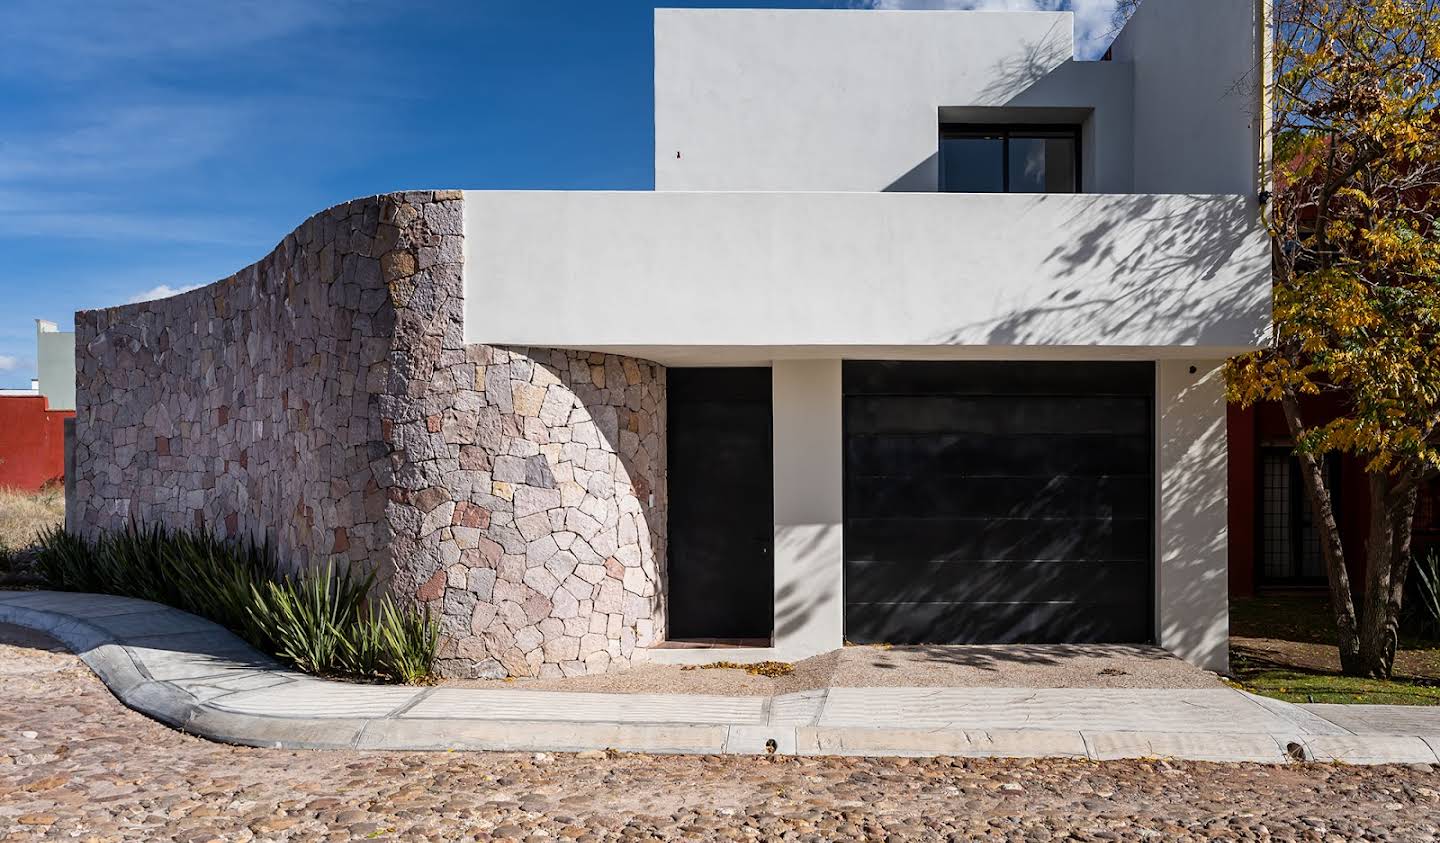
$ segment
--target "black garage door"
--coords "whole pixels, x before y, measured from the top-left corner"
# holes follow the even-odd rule
[[[847,362],[844,369],[846,458],[845,533],[846,638],[857,643],[1020,643],[1141,642],[1151,640],[1153,364],[1145,363]]]

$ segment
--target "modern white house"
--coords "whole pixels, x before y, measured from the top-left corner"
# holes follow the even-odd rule
[[[1264,35],[1254,0],[1146,0],[1103,61],[1075,61],[1071,13],[663,10],[655,12],[655,193],[466,193],[466,335],[474,341],[609,351],[664,363],[669,383],[668,627],[671,638],[760,640],[742,655],[794,659],[856,642],[1155,642],[1205,667],[1224,668],[1227,657],[1225,422],[1220,362],[1264,343],[1270,320],[1269,248],[1257,196],[1262,133],[1258,66]],[[652,658],[710,660],[714,653],[670,648]]]
[[[643,192],[434,191],[356,202],[316,215],[255,268],[165,302],[81,314],[80,464],[86,502],[71,523],[101,527],[127,517],[225,525],[231,534],[264,532],[294,557],[389,555],[392,589],[443,608],[449,673],[562,675],[648,661],[794,660],[855,643],[1155,643],[1205,668],[1224,669],[1227,659],[1226,437],[1222,361],[1266,343],[1271,319],[1270,244],[1262,223],[1261,63],[1267,35],[1255,0],[1145,0],[1102,61],[1076,61],[1071,13],[658,9],[655,28],[655,189]],[[118,460],[141,479],[133,493],[106,480]],[[108,363],[140,366],[126,394]]]

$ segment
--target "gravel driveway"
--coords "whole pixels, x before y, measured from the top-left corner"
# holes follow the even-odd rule
[[[1170,689],[1223,687],[1216,677],[1156,647],[1136,645],[1060,645],[926,646],[851,646],[795,663],[792,675],[771,678],[751,675],[741,669],[688,669],[673,665],[638,664],[627,670],[600,675],[553,679],[474,680],[445,683],[459,686],[614,693],[685,693],[729,696],[778,694],[831,687],[1030,687],[1053,688],[1149,688]],[[712,651],[715,661],[725,661],[724,648]]]
[[[422,753],[284,752],[222,746],[176,733],[121,707],[77,659],[32,633],[0,626],[0,839],[155,840],[611,840],[732,839],[736,840],[1125,839],[1297,838],[1348,841],[1370,834],[1408,840],[1436,839],[1440,782],[1430,768],[1311,765],[1280,767],[1151,762],[856,759]]]

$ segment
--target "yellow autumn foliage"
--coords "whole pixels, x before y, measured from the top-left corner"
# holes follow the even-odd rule
[[[1296,441],[1311,452],[1347,452],[1364,459],[1369,469],[1419,477],[1440,467],[1440,245],[1435,216],[1440,209],[1440,128],[1435,109],[1440,89],[1440,11],[1435,0],[1277,0],[1274,75],[1268,86],[1274,142],[1273,193],[1267,221],[1274,244],[1274,346],[1230,362],[1227,373],[1230,400],[1243,405],[1295,396],[1330,394],[1340,397],[1344,415],[1334,420],[1304,419]]]

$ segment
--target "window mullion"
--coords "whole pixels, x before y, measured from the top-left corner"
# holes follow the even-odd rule
[[[1007,193],[1011,192],[1010,177],[1010,131],[1001,132],[1002,152],[1002,192]]]

